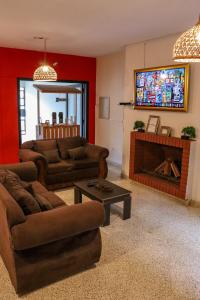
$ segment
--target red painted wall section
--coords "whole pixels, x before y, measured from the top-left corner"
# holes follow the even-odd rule
[[[18,120],[17,97],[17,78],[30,78],[31,80],[34,71],[39,65],[43,57],[43,53],[34,51],[5,48],[0,48],[0,163],[12,163],[18,161],[18,152],[19,148],[18,133]],[[48,53],[47,57],[49,64],[57,62],[56,70],[58,75],[58,80],[72,80],[89,81],[89,142],[94,143],[95,129],[95,105],[96,89],[95,91],[96,83],[96,60],[95,58]]]

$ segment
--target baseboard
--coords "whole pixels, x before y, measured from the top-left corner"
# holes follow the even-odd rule
[[[190,206],[197,208],[199,208],[200,206],[200,202],[195,200],[190,200],[189,205]]]
[[[109,160],[107,160],[108,165],[119,168],[121,169],[122,167],[122,165],[116,162]]]
[[[129,179],[129,176],[127,175],[122,171],[121,173],[121,177],[124,179]]]

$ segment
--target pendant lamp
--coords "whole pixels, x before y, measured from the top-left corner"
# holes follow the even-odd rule
[[[57,79],[57,74],[54,68],[49,65],[48,65],[46,57],[47,57],[47,53],[46,44],[47,38],[39,37],[38,38],[36,37],[38,39],[43,39],[44,41],[44,60],[41,66],[38,67],[35,71],[33,75],[33,80],[36,81],[56,81]]]
[[[200,17],[199,15],[199,20],[196,25],[195,25],[190,29],[185,32],[179,37],[174,45],[173,52],[173,60],[179,62],[200,62]]]

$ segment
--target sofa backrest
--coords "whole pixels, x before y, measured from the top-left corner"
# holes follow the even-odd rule
[[[7,169],[15,173],[19,176],[21,180],[28,181],[33,181],[37,180],[37,169],[34,163],[29,161],[28,162],[24,162],[12,164],[4,164],[0,165],[0,169]]]
[[[69,137],[58,139],[50,139],[32,140],[24,142],[21,146],[21,149],[30,149],[36,151],[41,151],[52,150],[56,148],[57,146],[59,149],[59,145],[64,145],[69,149],[85,145],[87,142],[88,141],[84,138],[79,136],[75,136],[73,137]]]
[[[33,150],[34,146],[34,140],[32,140],[24,142],[21,146],[21,149],[28,149]]]
[[[58,149],[60,153],[62,159],[66,159],[68,156],[68,152],[66,152],[70,149],[76,148],[82,146],[84,146],[86,143],[87,142],[85,138],[78,136],[74,137],[70,137],[61,139],[57,139]]]
[[[68,149],[72,149],[77,147],[84,146],[87,142],[88,141],[84,138],[79,136],[74,136],[76,137],[69,137],[58,139],[49,139],[35,140],[28,141],[22,144],[21,148],[24,149],[30,149],[41,153],[44,151],[53,150],[58,149],[62,159],[65,159],[66,157],[66,152]]]
[[[34,141],[34,151],[42,153],[44,151],[53,150],[57,149],[57,141],[54,139],[50,140],[38,140]]]

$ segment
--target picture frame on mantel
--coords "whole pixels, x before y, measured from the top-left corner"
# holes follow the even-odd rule
[[[150,115],[148,121],[146,129],[146,132],[149,133],[157,134],[159,129],[160,121],[160,117],[155,115]]]
[[[167,137],[171,136],[171,134],[172,128],[168,126],[161,126],[159,132],[159,134],[165,136],[169,136]]]

